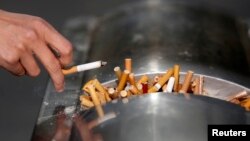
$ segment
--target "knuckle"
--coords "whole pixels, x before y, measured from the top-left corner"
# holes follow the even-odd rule
[[[38,37],[37,36],[36,32],[34,30],[28,29],[27,29],[24,35],[24,40],[26,41],[30,41],[28,42],[33,41],[37,40]]]
[[[25,74],[25,73],[24,69],[20,66],[16,69],[15,73],[17,76],[21,76]]]
[[[17,50],[23,52],[25,52],[26,49],[24,44],[21,42],[17,42],[16,45],[15,45]]]
[[[39,28],[44,27],[46,25],[46,21],[43,19],[39,17],[34,17],[33,22],[32,24],[36,27]]]
[[[13,64],[17,63],[19,59],[18,55],[12,54],[8,54],[4,57],[5,59],[5,61],[9,64]]]
[[[70,42],[66,42],[65,45],[65,47],[62,51],[63,54],[67,56],[70,56],[72,54],[73,48],[71,43]]]

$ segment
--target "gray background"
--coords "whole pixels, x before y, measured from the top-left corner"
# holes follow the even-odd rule
[[[47,84],[49,78],[47,72],[42,68],[41,74],[37,78],[23,77],[17,77],[10,74],[1,68],[0,71],[0,140],[6,141],[13,140],[25,141],[30,140],[33,130],[40,108],[41,104]],[[90,1],[82,0],[9,0],[0,0],[0,8],[9,11],[34,15],[39,16],[45,19],[58,29],[60,32],[65,21],[77,16],[92,15],[100,15],[108,11],[121,5],[136,0],[88,0]],[[233,14],[248,17],[250,17],[250,1],[244,0],[219,0],[215,1],[199,0],[189,0],[189,3],[202,6],[208,6],[220,10],[224,10]]]

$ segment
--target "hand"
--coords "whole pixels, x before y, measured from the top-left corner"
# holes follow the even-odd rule
[[[61,70],[61,66],[68,65],[72,60],[72,48],[71,43],[60,34],[49,24],[44,20],[38,17],[21,14],[7,12],[0,9],[0,67],[2,67],[14,74],[20,76],[26,74],[30,76],[36,76],[40,74],[40,70],[35,60],[34,55],[38,58],[45,67],[49,74],[52,80],[57,91],[61,92],[64,88],[64,76]],[[60,54],[60,58],[55,57],[53,53],[50,48],[54,49]]]

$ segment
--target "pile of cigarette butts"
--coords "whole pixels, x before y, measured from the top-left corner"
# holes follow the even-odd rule
[[[202,95],[206,95],[206,92],[203,87],[204,81],[204,76],[200,75],[194,75],[194,71],[189,71],[185,74],[184,81],[180,83],[180,65],[174,65],[173,68],[169,68],[164,74],[155,76],[151,80],[147,75],[143,75],[136,81],[135,76],[132,70],[132,58],[127,58],[123,61],[125,61],[125,68],[123,72],[119,66],[114,67],[114,72],[117,78],[117,87],[106,87],[101,84],[97,79],[93,79],[84,84],[82,88],[83,93],[80,97],[81,106],[88,109],[94,106],[99,106],[111,101],[112,100],[122,98],[126,98],[132,96],[147,94],[158,92],[166,92],[170,93],[174,92],[176,94],[187,94]],[[231,97],[228,101],[245,107],[245,109],[250,110],[250,97],[246,91],[235,95]]]

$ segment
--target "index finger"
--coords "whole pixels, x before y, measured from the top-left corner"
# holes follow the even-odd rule
[[[41,30],[40,34],[42,34],[42,36],[47,44],[55,50],[59,52],[60,53],[60,57],[59,59],[61,64],[65,66],[71,63],[73,54],[72,51],[73,50],[72,47],[71,43],[64,37],[55,29],[48,23],[45,21],[41,21],[43,22],[38,22],[37,28],[40,32]]]

